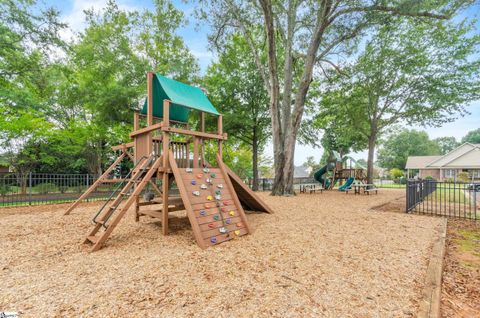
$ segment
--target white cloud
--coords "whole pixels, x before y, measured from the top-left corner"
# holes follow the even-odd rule
[[[65,14],[61,17],[62,22],[67,23],[69,27],[60,33],[61,37],[66,40],[70,40],[75,37],[75,33],[82,31],[86,26],[85,21],[85,16],[84,11],[87,10],[92,9],[96,12],[98,12],[107,6],[108,0],[73,0],[73,5],[71,11]],[[118,6],[121,10],[130,11],[141,10],[142,8],[130,4],[126,2],[118,1]]]

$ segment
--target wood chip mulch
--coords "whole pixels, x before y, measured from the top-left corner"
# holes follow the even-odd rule
[[[442,291],[442,303],[441,305],[442,317],[480,317],[480,223],[474,221],[460,220],[449,220],[447,230],[446,252],[444,262],[444,267]]]
[[[247,218],[254,229],[253,234],[204,250],[195,244],[190,226],[182,211],[174,213],[179,217],[171,227],[170,236],[162,236],[159,222],[144,217],[139,223],[134,222],[133,210],[129,211],[101,251],[90,253],[80,244],[91,227],[90,220],[101,203],[83,204],[69,216],[63,216],[66,205],[0,209],[0,231],[2,238],[0,265],[0,310],[17,311],[24,317],[240,317],[415,317],[425,279],[426,269],[440,219],[403,213],[391,213],[370,209],[399,197],[404,190],[381,189],[378,195],[358,196],[331,191],[315,194],[304,194],[294,197],[272,197],[265,193],[259,194],[275,210],[274,214],[248,214]]]

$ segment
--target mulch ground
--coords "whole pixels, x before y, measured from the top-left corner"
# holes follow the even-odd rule
[[[449,220],[447,230],[446,255],[445,255],[443,279],[442,292],[442,304],[441,308],[443,317],[480,317],[480,223],[472,221],[453,220]]]
[[[320,194],[305,194],[294,197],[272,197],[265,193],[260,194],[273,209],[275,214],[248,214],[247,218],[255,231],[250,235],[204,250],[196,245],[187,219],[181,219],[171,226],[171,235],[163,237],[157,221],[145,217],[137,224],[130,210],[101,251],[90,253],[80,244],[91,227],[90,219],[101,203],[84,203],[69,216],[63,216],[66,205],[0,209],[0,232],[2,236],[2,256],[0,260],[0,310],[17,311],[23,317],[79,316],[88,317],[199,317],[402,317],[415,316],[425,279],[425,274],[432,245],[437,236],[438,218],[380,211],[371,209],[400,197],[404,191],[381,189],[378,195],[357,196],[331,191]],[[178,217],[184,216],[184,212],[175,212]]]

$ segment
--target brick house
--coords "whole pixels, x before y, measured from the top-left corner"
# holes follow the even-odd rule
[[[409,156],[406,164],[407,176],[410,178],[416,176],[423,178],[430,176],[437,180],[442,181],[446,179],[456,179],[460,172],[467,172],[470,178],[474,180],[480,180],[480,144],[465,143],[445,155],[439,156]]]

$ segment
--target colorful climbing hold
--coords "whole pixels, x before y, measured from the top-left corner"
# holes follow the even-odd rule
[[[208,178],[206,180],[207,183],[212,184],[212,180]]]
[[[221,202],[218,202],[217,200],[216,205],[218,207],[220,207],[221,206]]]
[[[206,210],[203,210],[203,209],[199,211],[200,215],[205,216],[206,214]]]
[[[235,235],[239,236],[240,234],[240,230],[236,230],[234,231]]]
[[[200,192],[198,191],[193,191],[193,195],[195,196],[199,196],[200,194]]]
[[[222,189],[223,188],[223,184],[219,184],[218,183],[217,188]]]
[[[215,237],[211,237],[210,241],[212,241],[210,242],[214,244],[217,243],[217,238]]]
[[[212,201],[213,199],[213,198],[210,194],[209,197],[208,195],[206,199],[209,201]]]
[[[221,211],[223,212],[227,212],[227,208],[225,207],[221,207]]]
[[[220,216],[221,215],[217,214],[213,216],[213,219],[218,221],[219,219],[220,221]]]
[[[243,227],[243,223],[240,222],[235,224],[237,225],[235,226],[239,227]]]
[[[203,174],[197,174],[197,178],[200,179],[203,177]]]
[[[229,214],[230,216],[234,216],[235,214],[235,212],[234,211],[230,211]]]
[[[205,202],[204,207],[208,209],[209,208],[211,208],[211,204],[210,203],[206,203]]]
[[[205,184],[201,184],[200,188],[203,189],[207,189],[207,185]]]
[[[207,225],[209,226],[207,227],[211,228],[215,228],[215,224],[213,223],[211,223]]]
[[[216,196],[215,194],[215,199],[217,200],[221,200],[221,196],[217,194]]]
[[[231,224],[231,220],[232,219],[229,218],[225,219],[225,224]]]
[[[208,173],[210,171],[209,168],[205,167],[204,169],[203,167],[203,172]]]
[[[218,195],[222,194],[220,193],[222,192],[218,189],[214,192]]]
[[[192,173],[193,171],[193,169],[191,168],[186,168],[186,172],[188,173]]]
[[[230,202],[228,201],[223,201],[223,204],[226,205],[226,206],[230,204]]]
[[[220,227],[222,228],[219,228],[219,232],[223,234],[228,232],[228,229],[224,227]]]
[[[192,180],[191,183],[192,185],[196,185],[198,183],[194,180]]]
[[[211,178],[215,178],[216,177],[216,173],[212,173],[210,174]]]

